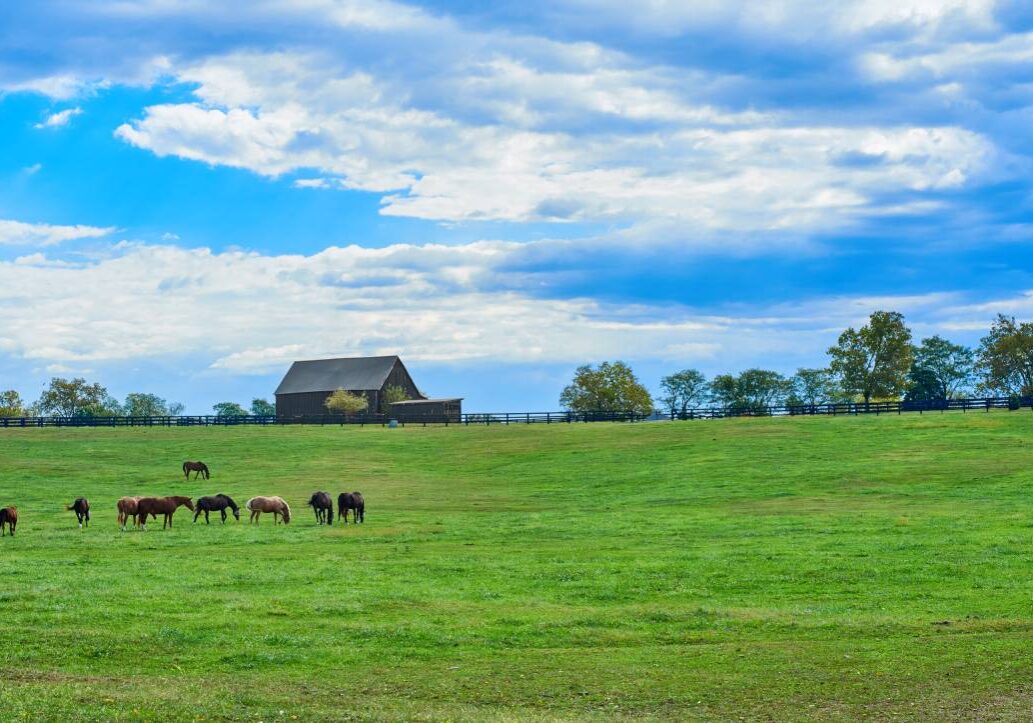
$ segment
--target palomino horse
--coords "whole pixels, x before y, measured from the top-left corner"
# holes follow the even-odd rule
[[[87,499],[83,497],[78,497],[72,504],[65,509],[75,512],[80,529],[83,529],[84,523],[88,527],[90,516],[90,507]]]
[[[0,509],[0,537],[5,534],[4,530],[5,526],[9,527],[11,536],[14,537],[18,519],[17,508],[13,506]]]
[[[352,492],[350,493],[341,493],[338,497],[338,511],[339,517],[346,525],[348,519],[347,515],[349,510],[353,511],[353,523],[364,522],[364,500],[361,492]]]
[[[117,503],[118,515],[118,523],[122,531],[125,531],[128,518],[132,516],[134,527],[138,526],[139,522],[137,513],[138,503],[141,497],[136,496],[130,497],[123,497],[119,499]]]
[[[267,497],[258,496],[248,500],[245,506],[251,512],[250,522],[257,523],[261,513],[265,512],[274,514],[274,526],[280,517],[282,515],[284,524],[289,524],[291,513],[289,505],[281,498],[277,496]]]
[[[183,471],[186,479],[189,479],[190,472],[195,472],[195,481],[199,475],[202,475],[206,480],[210,478],[209,469],[205,463],[198,461],[185,461],[182,466]]]
[[[142,497],[137,502],[137,514],[141,528],[146,530],[146,523],[148,514],[155,518],[159,514],[163,515],[163,529],[172,526],[172,518],[178,506],[185,506],[193,512],[195,508],[191,498],[183,496],[171,496],[167,497]]]
[[[312,495],[307,504],[313,508],[318,524],[333,524],[333,503],[329,494],[325,492],[319,491]]]
[[[236,519],[240,521],[240,514],[238,505],[229,496],[220,493],[216,495],[202,497],[197,501],[194,522],[196,522],[199,516],[203,513],[205,517],[206,524],[209,524],[209,512],[213,512],[217,511],[221,513],[222,522],[225,523],[227,519],[226,509],[229,508]]]

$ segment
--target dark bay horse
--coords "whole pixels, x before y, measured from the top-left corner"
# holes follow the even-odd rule
[[[195,481],[199,475],[203,476],[206,480],[210,478],[209,470],[206,464],[200,461],[184,461],[182,468],[186,479],[189,479],[190,472],[195,472],[195,477]]]
[[[356,523],[364,522],[364,500],[361,492],[353,492],[349,493],[341,493],[338,497],[338,509],[339,517],[346,525],[348,518],[348,510],[353,510],[353,522]]]
[[[137,512],[138,502],[141,498],[136,496],[131,497],[122,497],[117,501],[118,517],[118,523],[122,531],[125,531],[127,520],[132,516],[134,527],[139,524]]]
[[[191,498],[183,496],[171,496],[167,497],[143,497],[137,501],[137,514],[141,526],[145,531],[148,514],[155,518],[159,514],[163,515],[163,529],[172,526],[172,518],[178,506],[185,506],[193,512],[195,508]]]
[[[15,535],[18,519],[17,508],[13,506],[11,506],[0,509],[0,537],[6,533],[4,532],[5,524],[10,530],[11,537]]]
[[[315,513],[316,519],[318,524],[333,524],[333,503],[329,494],[325,492],[319,491],[312,495],[307,504],[313,508]]]
[[[220,493],[216,495],[202,497],[197,501],[194,522],[196,522],[199,516],[203,513],[205,518],[206,524],[209,523],[209,512],[213,512],[217,511],[221,513],[222,523],[225,523],[227,519],[226,509],[229,508],[236,520],[240,521],[240,514],[238,505],[229,496]]]
[[[290,507],[283,499],[277,496],[267,497],[259,496],[251,498],[247,501],[245,507],[250,511],[250,522],[257,524],[259,518],[262,512],[271,513],[274,515],[274,526],[281,515],[285,524],[289,524],[291,515]]]
[[[65,509],[76,512],[75,513],[81,530],[84,526],[88,527],[90,516],[90,507],[86,497],[79,497],[69,506]]]

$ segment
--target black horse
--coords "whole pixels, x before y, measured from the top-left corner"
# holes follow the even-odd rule
[[[333,524],[333,503],[329,494],[325,492],[319,491],[312,495],[307,504],[313,508],[316,518],[318,524]]]
[[[87,499],[83,497],[78,497],[72,504],[65,509],[75,512],[80,529],[84,527],[84,523],[88,527],[90,516],[90,507]]]
[[[339,518],[347,525],[347,518],[348,510],[353,510],[353,522],[356,523],[364,522],[364,500],[361,492],[353,492],[349,493],[341,493],[338,497],[338,508]]]
[[[229,508],[236,519],[240,521],[240,514],[238,505],[229,496],[220,493],[214,496],[210,496],[202,497],[197,501],[194,520],[195,523],[199,516],[204,513],[206,524],[209,524],[209,512],[219,511],[221,514],[222,522],[225,523],[227,516],[226,509]]]

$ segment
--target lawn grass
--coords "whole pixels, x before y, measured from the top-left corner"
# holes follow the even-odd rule
[[[290,428],[5,430],[0,433],[0,505],[17,504],[21,517],[17,537],[0,539],[0,719],[477,719],[1029,719],[1033,714],[1033,414],[1001,413],[842,418],[736,419],[708,422],[448,428]],[[178,511],[172,531],[118,532],[114,501],[126,494],[212,494],[218,491],[242,501],[255,494],[280,494],[293,505],[292,525],[193,524],[187,510]],[[365,526],[317,527],[304,502],[314,490],[362,490],[368,503]],[[81,494],[93,503],[93,524],[82,534],[64,507]],[[213,479],[184,482],[178,466],[188,457],[208,461]]]

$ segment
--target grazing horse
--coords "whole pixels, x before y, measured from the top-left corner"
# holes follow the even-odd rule
[[[234,516],[239,522],[240,518],[239,506],[229,496],[220,493],[216,495],[202,497],[197,501],[194,519],[195,524],[200,514],[204,513],[206,524],[209,524],[209,512],[213,512],[217,511],[221,513],[222,523],[224,524],[227,519],[226,509],[229,508]]]
[[[80,497],[74,501],[72,505],[65,508],[70,511],[74,511],[76,515],[80,529],[84,526],[88,527],[90,516],[90,506],[86,498]]]
[[[188,481],[190,472],[195,472],[195,481],[199,475],[202,475],[207,481],[210,477],[209,469],[206,464],[200,461],[185,461],[182,466],[185,477]]]
[[[313,508],[318,524],[333,524],[333,503],[329,494],[325,492],[319,491],[312,495],[307,504]]]
[[[360,492],[352,492],[350,493],[341,493],[338,497],[338,511],[339,517],[346,525],[348,519],[347,515],[349,509],[353,511],[353,522],[356,523],[364,522],[364,498]]]
[[[148,514],[155,518],[159,514],[163,514],[163,529],[172,526],[172,518],[178,506],[185,506],[193,512],[195,508],[191,498],[183,496],[171,496],[167,497],[143,497],[137,501],[137,513],[141,527],[146,531],[146,523]]]
[[[5,525],[9,527],[11,536],[14,537],[18,519],[17,508],[13,506],[0,509],[0,537],[7,533],[4,532]]]
[[[139,522],[137,511],[138,507],[138,503],[141,497],[135,496],[130,497],[123,497],[119,499],[117,503],[118,515],[118,523],[122,531],[125,531],[127,521],[129,517],[133,518],[134,527],[138,526]]]
[[[276,496],[268,497],[257,496],[248,500],[245,506],[251,512],[250,522],[257,523],[261,513],[266,512],[274,514],[274,526],[281,515],[285,524],[289,524],[291,513],[289,505],[281,498]]]

